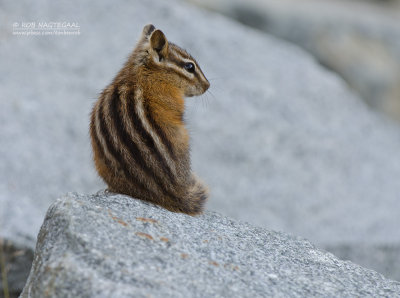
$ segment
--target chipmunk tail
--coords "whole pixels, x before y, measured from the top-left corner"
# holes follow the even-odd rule
[[[193,181],[187,192],[187,194],[184,200],[184,204],[183,205],[185,210],[182,211],[191,215],[197,215],[201,214],[204,210],[204,206],[209,196],[209,190],[201,180],[197,177],[193,175]]]

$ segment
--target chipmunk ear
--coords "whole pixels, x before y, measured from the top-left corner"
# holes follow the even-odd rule
[[[150,38],[150,46],[158,55],[160,60],[165,57],[167,56],[168,50],[168,42],[163,32],[162,31],[157,29],[158,30],[153,31]]]
[[[148,38],[154,30],[156,30],[155,26],[153,24],[149,24],[145,26],[144,27],[142,33],[142,37]]]

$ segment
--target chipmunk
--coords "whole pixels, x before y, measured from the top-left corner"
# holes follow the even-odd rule
[[[184,98],[203,94],[210,85],[195,59],[183,49],[172,43],[168,42],[163,32],[150,24],[144,27],[141,37],[127,61],[111,83],[103,91],[95,104],[91,114],[90,132],[94,163],[99,174],[106,183],[110,191],[127,195],[157,204],[171,211],[195,215],[201,213],[208,196],[208,189],[191,170],[189,150],[189,136],[183,120],[184,110]]]

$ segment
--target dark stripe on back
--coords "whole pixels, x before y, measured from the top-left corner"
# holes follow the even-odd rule
[[[134,184],[141,191],[150,193],[153,197],[157,196],[153,191],[149,190],[149,188],[143,183],[131,172],[127,166],[128,163],[125,161],[123,157],[114,146],[110,136],[110,133],[106,125],[106,122],[104,114],[104,106],[105,98],[103,97],[98,108],[98,119],[100,123],[100,130],[106,144],[106,148],[116,161],[121,168],[126,178],[130,180],[130,183]],[[113,168],[111,165],[111,161],[105,158],[106,165],[111,169]],[[103,151],[100,141],[96,138],[96,142],[102,150],[101,151],[104,156],[105,157],[105,153]]]
[[[160,126],[155,120],[152,115],[149,105],[144,100],[144,108],[146,116],[150,124],[159,137],[161,141],[167,149],[172,159],[175,160],[177,159],[171,142],[166,135],[164,131]]]
[[[103,97],[98,108],[98,119],[100,123],[100,128],[101,134],[106,144],[106,147],[109,152],[117,162],[119,166],[120,166],[126,177],[131,177],[131,175],[128,167],[127,167],[122,155],[118,151],[115,147],[111,139],[110,133],[107,127],[106,126],[106,121],[104,111],[105,98]]]
[[[99,139],[99,137],[96,128],[96,115],[94,114],[98,113],[98,108],[93,110],[91,118],[91,127],[90,125],[92,139],[93,139],[98,150],[97,151],[101,156],[101,157],[105,162],[106,166],[111,169],[112,169],[111,162],[105,155],[103,148]]]
[[[150,134],[146,131],[144,127],[134,103],[135,98],[134,95],[134,91],[131,91],[126,98],[127,102],[126,104],[127,110],[129,116],[129,120],[133,123],[135,131],[141,136],[147,147],[156,157],[164,172],[166,172],[171,182],[175,184],[176,182],[175,178],[173,174],[164,157],[156,145],[154,140]]]
[[[172,198],[176,198],[167,188],[165,184],[155,172],[146,164],[143,156],[137,145],[130,137],[129,134],[124,126],[121,121],[121,118],[119,113],[118,104],[120,100],[118,92],[118,88],[116,87],[113,92],[111,96],[110,106],[110,110],[111,116],[114,122],[115,127],[117,134],[120,138],[120,140],[128,150],[132,158],[143,170],[148,176],[153,178],[157,184],[161,187],[162,191]]]

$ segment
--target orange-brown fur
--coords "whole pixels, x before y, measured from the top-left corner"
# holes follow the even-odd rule
[[[108,185],[109,190],[152,202],[172,211],[188,213],[192,215],[201,213],[208,194],[207,189],[191,171],[189,151],[189,135],[183,120],[185,106],[184,97],[202,94],[208,89],[209,84],[196,61],[182,49],[168,42],[162,32],[151,25],[144,26],[142,37],[128,60],[109,86],[103,91],[92,112],[90,130],[94,161],[98,173]]]

